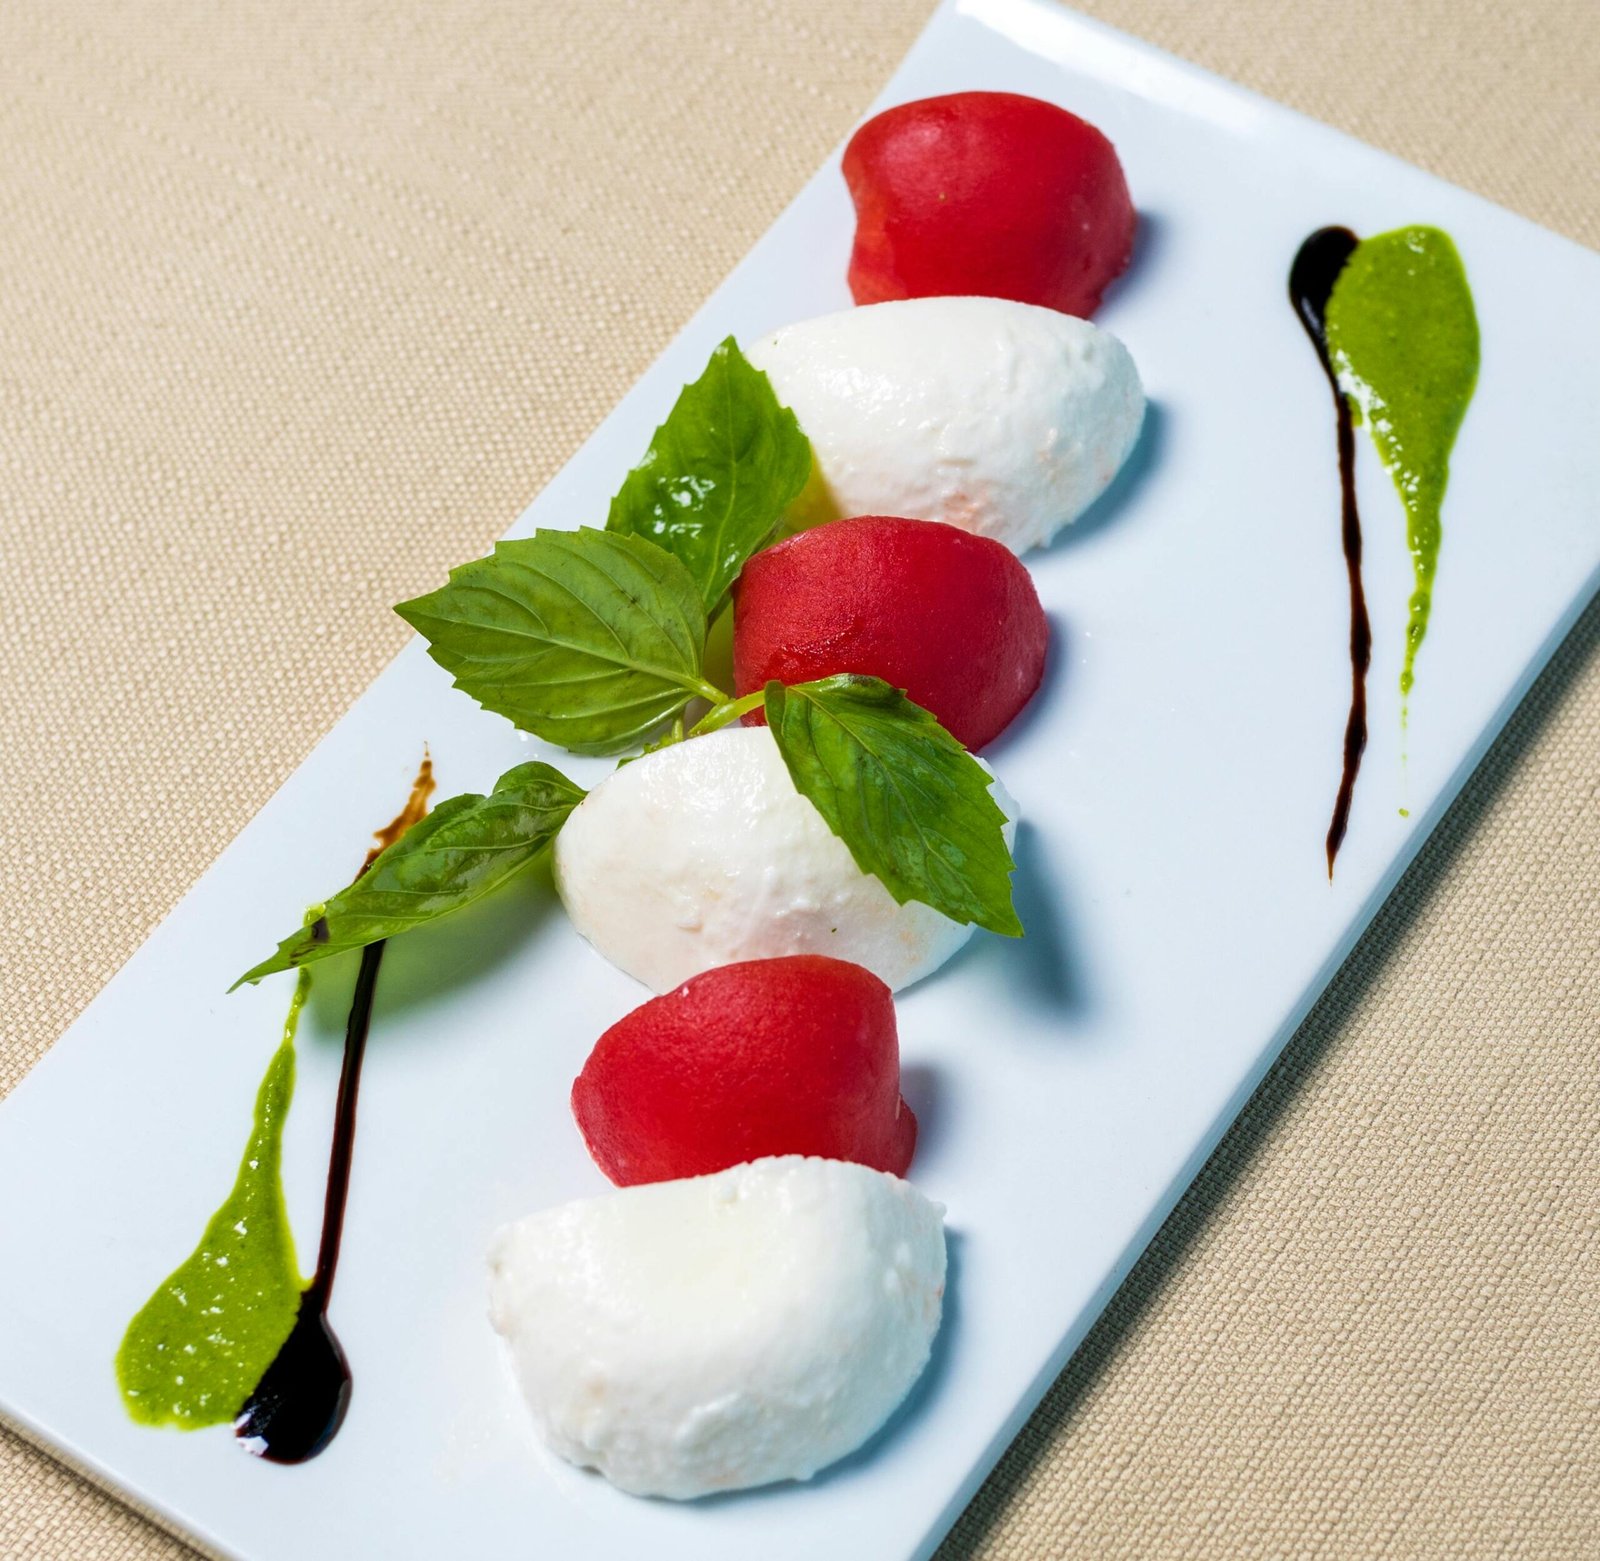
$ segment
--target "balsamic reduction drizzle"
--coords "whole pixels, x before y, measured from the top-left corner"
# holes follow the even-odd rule
[[[1350,600],[1351,699],[1344,737],[1341,777],[1325,843],[1329,879],[1333,876],[1335,858],[1346,833],[1355,783],[1367,739],[1366,680],[1371,658],[1372,638],[1362,579],[1362,536],[1354,482],[1354,434],[1350,405],[1339,384],[1329,353],[1326,334],[1326,308],[1335,283],[1359,241],[1349,229],[1328,226],[1312,234],[1302,245],[1290,270],[1289,287],[1290,300],[1316,351],[1334,398],[1341,493],[1341,529]]]
[[[328,1309],[341,1246],[353,1154],[360,1076],[385,941],[364,947],[347,1023],[326,1185],[323,1218],[316,1269],[302,1296],[294,1326],[234,1421],[235,1436],[247,1450],[270,1461],[288,1464],[304,1462],[321,1452],[339,1431],[347,1410],[354,1381],[345,1353],[329,1322]],[[378,854],[424,814],[434,785],[431,760],[425,757],[405,809],[377,835],[378,844],[369,854],[360,872],[366,872]]]

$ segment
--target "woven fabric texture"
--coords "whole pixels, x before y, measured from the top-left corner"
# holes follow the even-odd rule
[[[393,654],[406,631],[386,609],[501,532],[856,120],[925,19],[930,1],[762,0],[318,3],[314,0],[7,0],[0,14],[0,699],[9,730],[0,754],[0,1091],[15,1083]],[[1600,1542],[1600,614],[1591,612],[1018,1442],[949,1538],[940,1557],[1597,1556]],[[1600,19],[1592,0],[1302,0],[1097,0],[1086,9],[1597,245]],[[186,1550],[16,1439],[0,1437],[0,1554],[49,1561],[180,1557]]]

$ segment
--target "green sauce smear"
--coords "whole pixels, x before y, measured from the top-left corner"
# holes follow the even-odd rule
[[[1479,331],[1471,292],[1459,254],[1449,236],[1435,227],[1411,226],[1365,239],[1358,245],[1333,286],[1326,313],[1326,334],[1333,366],[1359,418],[1365,422],[1404,505],[1414,576],[1400,689],[1404,697],[1413,687],[1415,659],[1427,631],[1441,537],[1441,513],[1449,472],[1449,456],[1475,387],[1479,365]]]
[[[281,1179],[282,1134],[293,1094],[295,1070],[294,1036],[309,987],[309,973],[301,970],[279,1045],[259,1086],[250,1137],[231,1193],[211,1218],[195,1251],[166,1278],[130,1323],[115,1357],[117,1378],[129,1416],[142,1424],[192,1429],[233,1421],[294,1326],[305,1282],[299,1274]]]

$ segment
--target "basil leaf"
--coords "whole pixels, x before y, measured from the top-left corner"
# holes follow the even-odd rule
[[[583,529],[574,532],[541,530],[529,538],[498,543],[492,555],[453,570],[446,587],[397,606],[397,613],[428,639],[430,653],[478,703],[542,738],[579,753],[612,753],[631,746],[698,695],[720,697],[700,676],[707,620],[694,581],[676,557],[638,536]]]
[[[276,952],[238,978],[236,986],[388,938],[457,911],[496,889],[545,850],[585,792],[552,767],[532,761],[513,769],[499,779],[491,795],[466,794],[444,801],[377,856],[356,881],[329,898],[314,921],[281,942]]]
[[[811,448],[793,413],[779,402],[765,373],[752,367],[731,336],[717,347],[700,379],[685,387],[640,464],[630,473],[609,508],[607,531],[647,537],[680,558],[694,578],[708,616],[714,616],[745,561],[768,541],[787,508],[807,483],[812,463]]]
[[[848,847],[858,867],[879,878],[897,901],[921,900],[957,922],[971,922],[1007,936],[1020,936],[1023,930],[1012,903],[1009,875],[1014,864],[1003,834],[1005,815],[989,791],[992,776],[927,712],[880,678],[846,674],[797,685],[767,684],[764,702],[769,724],[794,783]]]

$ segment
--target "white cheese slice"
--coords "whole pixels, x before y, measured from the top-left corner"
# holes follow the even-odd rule
[[[1044,308],[1000,299],[940,296],[859,307],[782,328],[746,348],[749,361],[768,374],[779,399],[793,409],[814,450],[814,474],[790,516],[797,526],[868,513],[941,521],[999,540],[1019,554],[1045,542],[1081,515],[1112,481],[1136,444],[1146,404],[1132,356],[1118,339],[1084,320]]]
[[[877,879],[863,873],[810,801],[797,792],[767,727],[733,727],[682,742],[624,765],[599,784],[565,822],[554,846],[555,884],[574,925],[607,959],[660,993],[705,970],[738,961],[806,953],[828,955],[863,965],[896,990],[937,968],[964,944],[973,930],[918,902],[899,905]],[[991,790],[1009,819],[1017,809],[997,781]]]
[[[922,1372],[939,1326],[947,1262],[941,1209],[902,1180],[855,1164],[791,1156],[759,1160],[706,1177],[634,1187],[533,1215],[500,1231],[491,1248],[491,1319],[507,1342],[516,1375],[541,1436],[560,1457],[597,1470],[626,1492],[682,1499],[809,1476],[860,1446],[885,1422]]]

